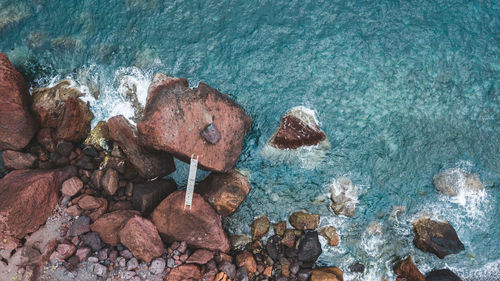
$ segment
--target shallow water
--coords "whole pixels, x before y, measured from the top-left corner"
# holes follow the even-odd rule
[[[186,1],[132,0],[112,1],[0,0],[0,50],[6,53],[34,86],[47,85],[68,77],[88,93],[99,91],[100,97],[97,101],[89,94],[86,98],[91,104],[98,122],[120,113],[132,119],[133,109],[124,96],[124,83],[136,84],[139,103],[144,102],[149,81],[156,71],[187,78],[192,86],[203,81],[234,98],[253,118],[254,124],[248,135],[237,167],[250,175],[253,190],[237,213],[224,223],[234,233],[248,233],[252,218],[265,212],[273,221],[284,220],[293,210],[304,209],[322,214],[322,225],[331,224],[337,227],[342,240],[338,248],[326,248],[320,259],[322,264],[340,266],[346,273],[346,280],[357,278],[348,272],[348,265],[359,260],[368,267],[363,280],[380,280],[381,276],[393,277],[391,263],[396,257],[411,254],[422,271],[448,266],[469,280],[500,280],[500,73],[500,3],[496,1],[340,1]],[[314,161],[293,156],[285,162],[263,153],[266,142],[276,129],[283,114],[294,106],[305,106],[314,110],[332,146],[325,157]],[[449,220],[465,245],[466,250],[443,260],[414,248],[411,222],[420,215]],[[439,194],[432,185],[432,177],[443,168],[458,167],[479,173],[486,187],[484,193],[453,199]],[[328,208],[329,183],[343,175],[349,177],[358,188],[359,200],[354,218],[336,217]],[[371,222],[380,223],[382,235],[370,235],[365,230]],[[389,215],[395,206],[406,206],[406,212],[394,219]],[[185,182],[187,167],[181,167],[174,177],[180,182]]]

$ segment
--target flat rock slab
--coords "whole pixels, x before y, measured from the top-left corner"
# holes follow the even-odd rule
[[[199,84],[197,88],[191,89],[186,79],[170,77],[165,75],[157,74],[154,78],[150,87],[142,121],[137,124],[141,142],[152,149],[167,151],[182,160],[187,162],[193,154],[199,156],[199,166],[204,169],[222,172],[227,172],[233,167],[240,155],[246,132],[250,128],[252,121],[241,106],[225,95],[203,83]],[[212,133],[207,135],[207,128],[212,128]],[[210,137],[215,134],[214,138]]]

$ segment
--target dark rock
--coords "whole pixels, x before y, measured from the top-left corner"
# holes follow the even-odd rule
[[[281,243],[281,239],[278,235],[274,235],[267,240],[266,249],[269,256],[270,257],[275,261],[279,260],[279,259],[283,254],[283,246]]]
[[[81,235],[90,231],[90,218],[86,216],[81,216],[76,219],[73,222],[70,228],[69,235],[72,236],[77,236]]]
[[[9,150],[4,150],[1,155],[3,166],[6,169],[12,169],[17,170],[33,168],[36,165],[37,157],[31,154],[27,153],[23,153],[15,151]]]
[[[227,261],[223,261],[219,266],[219,270],[226,273],[227,275],[230,279],[234,279],[236,276],[236,266],[233,264]]]
[[[221,223],[221,218],[201,196],[195,193],[193,195],[192,208],[184,210],[185,191],[178,191],[171,194],[158,205],[151,215],[151,219],[156,226],[164,241],[168,243],[185,240],[187,244],[195,248],[203,248],[211,250],[219,250],[226,253],[230,250],[230,244]]]
[[[58,122],[55,135],[56,139],[61,139],[76,143],[78,143],[83,140],[90,132],[91,121],[94,117],[87,104],[80,100],[76,98],[69,98],[65,103],[61,116]]]
[[[251,188],[247,178],[236,170],[233,170],[227,173],[212,173],[197,185],[196,192],[203,196],[215,209],[222,217],[226,217],[232,215],[243,201],[245,199]]]
[[[235,280],[242,281],[249,281],[248,274],[248,270],[244,267],[239,267],[237,271],[237,279]]]
[[[355,263],[349,266],[349,270],[352,272],[359,273],[363,273],[365,269],[365,266],[362,264],[358,262]]]
[[[462,281],[461,278],[448,269],[442,269],[438,270],[433,270],[426,275],[425,280],[428,281]]]
[[[246,252],[239,253],[236,257],[236,265],[239,267],[244,267],[250,273],[255,273],[257,270],[257,265],[254,257],[251,252],[246,251]]]
[[[78,159],[75,164],[77,167],[88,170],[92,170],[94,169],[94,165],[91,158],[83,154],[78,158]]]
[[[44,148],[48,151],[51,152],[55,152],[56,150],[56,144],[55,140],[53,136],[54,133],[52,128],[42,128],[38,131],[37,136],[37,142]]]
[[[5,54],[0,52],[0,150],[22,150],[31,140],[38,129],[38,123],[30,111],[31,102],[32,102],[28,87],[21,73],[18,72]]]
[[[394,266],[393,269],[398,278],[404,279],[408,281],[425,281],[425,277],[424,276],[418,269],[413,262],[413,261],[410,255],[406,259],[398,261]]]
[[[92,146],[86,146],[82,151],[82,153],[92,158],[96,158],[99,157],[99,152]]]
[[[298,248],[298,260],[304,263],[314,263],[320,255],[321,255],[322,251],[317,232],[306,232],[305,236],[299,241]]]
[[[156,206],[170,194],[177,190],[177,186],[175,182],[171,180],[158,179],[153,181],[148,182],[135,185],[133,190],[132,203],[134,208],[142,213],[146,218],[153,211]]]
[[[99,236],[96,232],[88,232],[81,237],[84,244],[84,245],[88,246],[94,251],[99,251],[103,246],[101,240]]]
[[[102,240],[104,242],[110,245],[115,246],[120,242],[118,235],[119,231],[126,221],[135,215],[139,215],[139,212],[131,210],[124,210],[108,213],[103,215],[94,222],[91,226],[92,231],[97,232]]]
[[[73,149],[73,144],[70,142],[62,140],[60,140],[57,144],[56,148],[56,152],[60,155],[64,157],[68,157],[72,151]]]
[[[431,220],[427,218],[422,218],[413,223],[413,229],[415,236],[413,241],[416,247],[423,251],[433,253],[441,259],[450,254],[456,254],[465,249],[463,244],[459,239],[455,230],[448,222],[439,222]]]
[[[162,151],[148,151],[139,144],[137,129],[128,122],[122,115],[116,116],[108,120],[108,125],[110,134],[110,138],[118,144],[125,154],[130,162],[134,165],[141,176],[148,179],[165,176],[175,171],[175,165],[172,156]]]
[[[221,135],[217,128],[215,124],[211,123],[212,124],[207,125],[204,130],[200,133],[203,138],[209,143],[215,145],[220,140],[221,136]]]
[[[298,272],[297,276],[297,280],[300,281],[307,281],[309,278],[312,272],[312,270],[310,269],[302,269]]]
[[[141,141],[148,147],[169,152],[178,158],[187,162],[192,155],[200,155],[199,164],[200,168],[222,172],[231,170],[239,157],[246,132],[250,128],[252,120],[238,104],[225,95],[203,83],[199,84],[197,88],[190,89],[186,79],[169,77],[165,75],[157,74],[150,85],[143,118],[137,125]],[[210,124],[214,124],[222,135],[218,142],[214,144],[208,143],[201,133]],[[176,132],[168,134],[164,132]]]
[[[149,220],[139,216],[135,215],[124,224],[119,232],[120,242],[130,250],[134,255],[136,257],[148,263],[150,263],[153,259],[162,255],[164,249],[162,241],[154,224]]]

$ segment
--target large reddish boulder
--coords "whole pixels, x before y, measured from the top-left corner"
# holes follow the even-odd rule
[[[90,132],[91,125],[91,121],[94,117],[87,104],[76,98],[72,97],[66,100],[61,116],[57,124],[56,134],[56,138],[68,141],[77,143],[85,139]]]
[[[31,154],[27,153],[23,153],[15,151],[10,150],[6,150],[5,152],[4,150],[1,156],[4,168],[9,169],[14,169],[16,170],[33,168],[35,165],[37,158],[37,157]]]
[[[128,122],[122,115],[110,118],[108,121],[109,134],[111,139],[118,144],[125,154],[130,162],[136,167],[141,176],[148,179],[165,176],[175,171],[175,166],[173,158],[171,155],[162,151],[149,151],[147,150],[139,144],[137,129]]]
[[[131,218],[124,224],[119,233],[120,242],[130,250],[134,255],[136,257],[148,263],[150,263],[153,259],[162,255],[164,249],[162,241],[154,224],[150,221],[140,216],[136,215]]]
[[[0,150],[4,150],[8,149],[15,150],[20,150],[26,146],[31,140],[35,134],[38,128],[38,123],[36,119],[30,111],[31,101],[31,97],[29,93],[27,85],[22,74],[17,71],[5,54],[0,52]]]
[[[233,170],[227,173],[212,173],[204,180],[197,185],[196,192],[203,196],[215,209],[222,217],[226,217],[232,215],[243,201],[245,199],[251,188],[250,184],[245,176],[237,171]]]
[[[280,126],[276,133],[271,138],[269,142],[271,146],[280,149],[296,149],[303,146],[310,146],[319,144],[324,141],[326,141],[326,135],[319,127],[318,123],[312,111],[306,108],[301,107],[297,107],[292,109],[282,117]]]
[[[199,164],[201,168],[215,171],[224,172],[231,170],[239,157],[246,132],[250,128],[252,121],[242,108],[227,96],[203,83],[199,84],[198,88],[190,89],[186,79],[171,77],[159,74],[155,76],[150,86],[142,120],[137,126],[142,143],[148,147],[169,152],[178,158],[187,162],[193,154],[199,156]]]
[[[76,168],[66,168],[58,170],[17,170],[10,173],[0,180],[0,236],[11,236],[19,239],[36,230],[47,220],[58,201],[58,192],[63,181],[77,174]]]
[[[140,213],[136,211],[130,210],[121,210],[105,214],[98,218],[91,226],[91,230],[98,233],[102,241],[110,245],[115,246],[120,242],[119,238],[118,233],[121,228],[126,221],[135,215],[139,215]]]
[[[210,205],[199,194],[193,193],[192,207],[184,209],[185,191],[178,191],[171,194],[158,205],[151,215],[151,219],[158,229],[164,241],[170,243],[177,241],[186,241],[188,245],[194,248],[203,248],[211,250],[219,250],[223,252],[228,252],[230,248],[230,243],[222,227],[221,218]]]
[[[393,269],[395,273],[397,276],[396,280],[399,281],[405,280],[410,281],[425,281],[425,277],[418,269],[413,262],[411,256],[409,256],[403,260],[398,261],[394,266]]]

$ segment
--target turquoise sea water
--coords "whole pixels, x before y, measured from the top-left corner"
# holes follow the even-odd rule
[[[229,95],[244,107],[254,120],[237,167],[249,174],[253,189],[239,211],[224,223],[231,232],[248,234],[253,217],[265,213],[274,221],[283,220],[294,210],[304,209],[322,214],[322,225],[333,224],[341,235],[341,245],[335,248],[325,247],[320,263],[342,267],[346,280],[356,280],[347,267],[358,260],[368,267],[362,280],[380,280],[381,275],[393,279],[391,262],[398,256],[412,255],[418,267],[425,272],[435,268],[450,267],[466,280],[500,280],[500,1],[361,1],[347,0],[317,1],[210,1],[113,0],[108,1],[0,0],[0,50],[6,53],[34,86],[44,86],[68,77],[85,92],[100,92],[99,100],[87,95],[98,121],[118,114],[133,115],[133,111],[124,94],[126,85],[136,85],[139,102],[144,102],[148,85],[153,73],[159,71],[175,76],[187,78],[193,87],[201,80]],[[262,153],[267,141],[276,129],[283,114],[294,106],[305,106],[314,110],[331,144],[330,152],[318,163],[308,165],[310,155],[279,161]],[[411,222],[421,214],[451,222],[465,246],[465,251],[441,260],[414,248]],[[484,193],[453,199],[439,194],[432,185],[432,177],[442,169],[455,167],[478,172],[486,188]],[[336,217],[328,208],[329,185],[336,177],[349,176],[358,189],[359,201],[354,218]],[[184,183],[187,169],[179,163],[175,179]],[[395,219],[389,215],[395,206],[406,206],[406,211]],[[369,234],[365,229],[378,223],[383,234]]]

